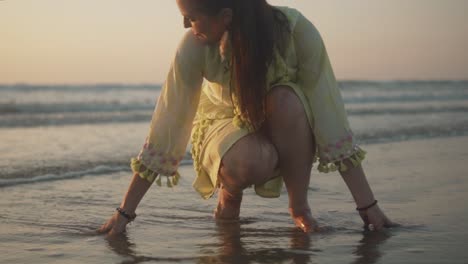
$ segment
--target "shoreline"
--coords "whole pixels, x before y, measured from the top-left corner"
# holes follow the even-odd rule
[[[14,172],[13,174],[1,175],[0,182],[0,188],[2,188],[19,185],[37,182],[52,181],[67,179],[79,178],[88,175],[105,175],[116,171],[131,172],[130,165],[130,156],[127,162],[122,161],[117,163],[115,162],[103,165],[98,162],[88,161],[85,160],[73,168],[73,170],[66,170],[64,166],[56,165],[47,166],[52,169],[44,174],[33,175],[31,172],[38,171],[38,169],[30,168],[26,170]],[[361,143],[358,137],[358,145],[364,149],[367,153],[367,149],[372,149],[387,145],[391,146],[397,144],[418,144],[421,142],[444,141],[450,142],[459,140],[462,142],[468,142],[468,132],[457,135],[438,136],[419,138],[416,135],[415,137],[402,140],[396,140],[390,139],[374,142]],[[183,160],[180,166],[189,166],[193,165],[193,161],[191,160]],[[312,173],[316,172],[317,161],[312,169]],[[367,163],[368,156],[363,162]],[[83,170],[79,170],[79,168],[84,168]],[[92,165],[91,167],[84,165]],[[41,167],[42,171],[45,167]],[[24,177],[17,177],[21,175]],[[466,145],[468,149],[468,143]]]

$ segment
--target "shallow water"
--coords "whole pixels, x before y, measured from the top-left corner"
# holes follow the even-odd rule
[[[21,183],[31,183],[43,180],[77,177],[91,173],[98,174],[120,171],[128,167],[130,157],[137,155],[146,137],[155,102],[160,92],[160,85],[121,85],[117,84],[88,86],[70,85],[43,86],[39,85],[0,85],[0,186],[9,186]],[[396,142],[415,139],[468,135],[468,81],[434,81],[374,82],[345,81],[339,83],[351,125],[359,143]],[[183,164],[191,163],[189,152]]]
[[[313,173],[309,191],[313,213],[322,227],[322,231],[307,236],[294,228],[287,211],[287,196],[284,192],[279,199],[265,199],[255,196],[250,188],[245,191],[240,223],[217,224],[211,217],[217,199],[202,200],[190,186],[194,176],[191,166],[182,166],[180,172],[184,175],[179,186],[172,189],[152,187],[137,210],[137,220],[129,226],[126,234],[111,238],[93,233],[114,211],[127,187],[131,176],[129,172],[122,171],[99,176],[91,175],[72,179],[6,187],[0,189],[2,214],[0,237],[0,254],[2,263],[70,263],[308,263],[468,263],[468,253],[465,249],[468,232],[468,213],[464,204],[468,197],[468,180],[461,166],[452,167],[449,174],[443,175],[444,168],[432,163],[433,156],[417,158],[419,152],[404,152],[408,159],[401,159],[395,150],[403,146],[410,148],[424,147],[426,151],[448,151],[456,157],[441,154],[440,161],[448,165],[463,161],[467,157],[458,145],[463,144],[466,148],[467,137],[447,139],[437,139],[413,142],[411,147],[400,143],[367,146],[371,161],[367,171],[380,203],[392,219],[403,225],[383,232],[369,232],[363,230],[361,221],[354,209],[354,204],[339,175]]]
[[[152,187],[137,210],[138,219],[129,226],[127,234],[111,239],[93,232],[115,211],[130,182],[129,158],[138,154],[146,136],[154,103],[159,92],[159,86],[102,85],[98,86],[0,86],[0,243],[0,263],[300,263],[468,263],[468,253],[465,249],[468,239],[468,211],[465,204],[468,199],[468,184],[466,164],[468,159],[468,128],[468,81],[416,82],[340,82],[350,122],[359,142],[368,153],[364,165],[380,205],[390,217],[403,226],[380,233],[365,232],[349,192],[338,174],[318,174],[314,167],[309,193],[313,213],[324,230],[306,236],[296,230],[287,212],[287,196],[284,192],[279,199],[261,199],[250,190],[245,191],[240,223],[218,224],[211,218],[216,199],[202,200],[191,186],[195,175],[188,154],[180,170],[182,177],[180,185],[173,189]]]

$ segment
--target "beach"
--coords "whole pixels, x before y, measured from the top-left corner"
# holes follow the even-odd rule
[[[281,0],[185,1],[26,1],[0,0],[0,241],[0,264],[193,264],[468,264],[468,18],[468,1],[285,1]],[[278,175],[285,178],[291,193],[283,185],[278,198],[261,198],[253,185],[243,190],[239,219],[228,202],[219,199],[218,187],[224,187],[231,193],[251,182],[261,185],[260,179],[271,179]],[[297,225],[309,229],[301,223],[306,209],[304,198],[308,200],[314,222],[311,233],[304,233],[294,222],[289,212],[295,212]],[[260,132],[239,144],[234,142],[244,131],[252,131],[252,123]],[[257,190],[265,196],[278,195],[277,182]],[[310,173],[299,166],[312,165],[309,183],[297,179]],[[345,170],[363,165],[343,177],[337,169]],[[274,175],[253,175],[263,173],[274,167]],[[214,210],[219,206],[218,215],[226,218],[214,219]],[[138,175],[155,183],[149,187]],[[296,146],[315,148],[301,151]],[[260,144],[251,141],[260,138]]]
[[[152,186],[137,209],[138,216],[123,235],[112,238],[94,233],[115,211],[127,189],[132,176],[129,165],[130,158],[137,155],[146,137],[154,103],[160,91],[160,86],[127,86],[117,85],[82,87],[64,86],[0,86],[0,263],[419,263],[468,264],[468,253],[465,249],[468,235],[468,179],[467,175],[468,145],[468,81],[444,82],[340,82],[343,96],[352,128],[360,145],[367,153],[363,166],[380,206],[390,218],[402,226],[379,232],[365,231],[349,191],[338,173],[319,173],[314,164],[309,187],[309,199],[313,214],[321,227],[321,231],[307,235],[295,228],[287,210],[287,195],[284,189],[279,199],[268,199],[257,197],[252,189],[245,189],[240,221],[232,223],[218,223],[212,219],[217,197],[204,201],[191,187],[195,174],[188,149],[179,171],[182,177],[175,188]]]
[[[466,162],[468,158],[468,136],[364,145],[368,153],[363,165],[380,205],[390,218],[403,226],[381,232],[365,232],[350,195],[338,173],[320,174],[314,168],[310,185],[310,201],[313,213],[324,230],[307,236],[295,229],[287,212],[287,196],[284,192],[279,199],[265,199],[255,196],[252,189],[246,190],[239,224],[216,224],[211,215],[217,199],[202,200],[191,187],[195,172],[190,165],[182,166],[180,171],[183,176],[180,185],[172,189],[152,186],[139,207],[137,220],[129,226],[126,234],[112,239],[92,234],[111,214],[122,198],[131,176],[129,170],[98,176],[89,175],[61,181],[48,181],[0,189],[2,214],[0,238],[1,263],[243,263],[468,263],[468,253],[465,249],[468,226],[468,211],[465,204],[468,197],[468,180],[466,176]]]

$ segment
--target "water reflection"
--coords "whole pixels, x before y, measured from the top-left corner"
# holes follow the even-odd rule
[[[310,263],[312,254],[311,250],[311,246],[310,235],[303,233],[303,231],[298,229],[293,229],[292,235],[291,236],[290,245],[291,249],[295,250],[296,251],[294,255],[292,257],[293,263],[299,264],[302,263]]]
[[[245,250],[241,241],[241,226],[240,222],[236,221],[235,222],[225,223],[217,223],[217,234],[219,238],[219,254],[212,256],[205,256],[201,257],[197,263],[249,263],[248,252]]]
[[[359,257],[350,264],[371,264],[375,263],[384,255],[380,252],[379,247],[383,242],[387,240],[390,236],[386,231],[378,232],[373,232],[365,231],[363,238],[359,242],[359,244],[353,254]]]
[[[292,229],[288,233],[290,241],[290,246],[288,249],[272,248],[265,249],[247,250],[242,242],[242,238],[244,238],[252,236],[247,229],[241,227],[241,223],[231,223],[227,224],[218,224],[217,229],[220,242],[220,246],[218,255],[201,257],[198,263],[292,263],[301,264],[314,262],[314,258],[318,258],[321,256],[316,256],[317,252],[321,252],[321,250],[313,248],[311,241],[311,235],[305,234],[300,229]],[[379,249],[380,245],[391,237],[387,231],[377,232],[364,231],[363,236],[353,253],[357,258],[350,264],[370,264],[377,263],[383,254]],[[259,235],[257,229],[254,236]],[[279,236],[286,233],[282,232]],[[272,233],[268,231],[264,233]],[[258,247],[258,244],[253,247]]]
[[[109,248],[115,252],[117,254],[124,257],[129,257],[133,259],[132,263],[138,263],[142,262],[141,258],[136,255],[134,250],[135,244],[131,242],[130,241],[126,233],[122,233],[124,234],[120,234],[111,236],[106,236],[105,238],[108,244]],[[128,263],[130,262],[124,261],[121,263]]]
[[[119,255],[125,259],[120,262],[122,264],[134,264],[152,262],[158,263],[163,262],[175,262],[188,261],[193,263],[195,261],[194,258],[188,258],[166,257],[156,257],[141,255],[137,255],[134,249],[136,247],[134,243],[130,242],[130,241],[126,233],[110,236],[106,236],[106,240],[108,244],[109,248]]]
[[[181,262],[188,261],[192,263],[224,263],[228,264],[233,263],[290,263],[301,264],[314,262],[314,258],[320,258],[320,256],[316,256],[317,252],[327,255],[332,253],[323,252],[318,249],[314,249],[311,242],[311,235],[305,234],[298,229],[283,230],[278,234],[268,230],[250,230],[247,228],[241,228],[241,223],[236,222],[232,223],[218,223],[216,227],[216,234],[220,242],[212,246],[217,247],[218,251],[214,254],[210,255],[206,255],[206,251],[198,257],[183,258],[173,257],[155,257],[139,255],[135,252],[135,244],[131,242],[126,234],[123,234],[106,238],[109,248],[125,259],[120,263],[140,263],[150,261]],[[370,264],[377,263],[383,254],[379,249],[380,245],[387,240],[391,236],[386,232],[373,232],[365,231],[362,238],[353,253],[357,258],[352,261],[351,264]],[[269,247],[261,249],[261,245],[255,245],[253,249],[246,249],[246,245],[241,241],[255,236],[270,236],[275,239],[287,235],[289,236],[289,249]],[[198,245],[202,249],[206,249],[206,245]]]
[[[292,229],[287,232],[290,236],[290,248],[286,249],[280,248],[275,248],[248,250],[245,249],[241,239],[249,236],[249,233],[254,232],[255,236],[268,234],[275,238],[284,234],[284,231],[279,234],[274,234],[270,231],[267,231],[262,234],[258,234],[260,230],[253,230],[241,229],[241,225],[238,221],[233,223],[217,223],[217,231],[220,242],[219,251],[217,255],[201,257],[197,263],[224,263],[228,264],[233,263],[280,263],[286,261],[299,264],[306,263],[310,263],[311,258],[314,254],[311,248],[311,244],[310,235],[305,234],[298,229]]]

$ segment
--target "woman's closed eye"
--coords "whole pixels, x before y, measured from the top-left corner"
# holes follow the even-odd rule
[[[195,22],[196,20],[193,18],[184,16],[184,26],[185,28],[189,28],[191,27],[191,23]]]

